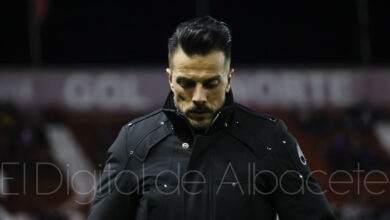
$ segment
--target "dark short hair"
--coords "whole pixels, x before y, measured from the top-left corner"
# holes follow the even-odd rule
[[[199,55],[206,55],[214,50],[219,50],[223,52],[225,56],[225,62],[230,62],[231,54],[231,31],[224,22],[216,20],[210,16],[205,16],[192,19],[188,21],[183,22],[178,25],[175,31],[168,41],[168,58],[171,65],[171,59],[179,45],[188,56]]]

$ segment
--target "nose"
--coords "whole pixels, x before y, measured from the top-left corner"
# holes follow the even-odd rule
[[[206,103],[207,99],[207,95],[206,92],[207,92],[203,87],[202,85],[197,85],[194,90],[193,97],[192,96],[192,101],[198,103]]]

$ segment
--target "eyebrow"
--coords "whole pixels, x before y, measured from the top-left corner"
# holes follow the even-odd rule
[[[178,77],[176,80],[176,82],[180,82],[185,80],[186,81],[196,81],[185,77]],[[218,75],[204,80],[202,81],[205,82],[206,82],[214,80],[219,80],[221,77]]]
[[[211,81],[215,80],[219,80],[221,78],[218,74],[218,76],[212,77],[203,81],[203,83],[211,82]]]

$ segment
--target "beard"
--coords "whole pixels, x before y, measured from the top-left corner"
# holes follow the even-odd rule
[[[194,103],[194,105],[189,108],[185,110],[181,108],[176,99],[175,97],[174,99],[174,103],[178,111],[181,112],[190,123],[193,129],[206,129],[211,123],[215,115],[215,111],[214,111],[206,105],[198,103]]]

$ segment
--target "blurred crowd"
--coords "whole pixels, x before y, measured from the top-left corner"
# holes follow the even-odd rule
[[[300,128],[311,141],[318,153],[325,161],[330,173],[334,173],[340,171],[352,174],[354,181],[359,181],[358,176],[358,170],[363,175],[371,171],[378,171],[382,172],[389,177],[390,171],[390,157],[378,139],[375,130],[377,123],[382,122],[389,122],[389,114],[384,109],[380,109],[367,103],[364,103],[345,109],[340,110],[302,111],[297,114],[296,121]],[[355,220],[368,219],[390,219],[390,214],[388,200],[383,199],[384,196],[370,195],[369,193],[360,191],[359,193],[355,192],[348,196],[348,198],[340,203],[332,202],[336,215],[341,219],[351,219]]]
[[[364,102],[363,104],[352,107],[345,110],[329,111],[324,110],[315,112],[305,111],[300,113],[297,121],[304,132],[310,135],[316,135],[320,137],[315,145],[320,150],[322,155],[327,160],[330,170],[343,170],[352,171],[359,165],[361,169],[367,170],[380,169],[390,170],[390,163],[389,156],[384,150],[377,138],[374,132],[375,125],[379,121],[385,121],[389,119],[386,112]]]
[[[59,175],[59,171],[52,166],[40,166],[38,172],[37,163],[42,162],[47,163],[56,164],[52,157],[44,129],[44,124],[45,120],[39,116],[35,117],[8,103],[0,104],[0,157],[1,165],[0,176],[2,176],[2,181],[0,195],[0,220],[11,220],[15,219],[24,220],[32,219],[43,220],[66,220],[65,216],[58,211],[58,206],[64,198],[63,193],[58,193],[45,197],[35,196],[36,192],[47,192],[46,189],[55,189],[58,184]],[[64,191],[60,189],[58,192]]]

